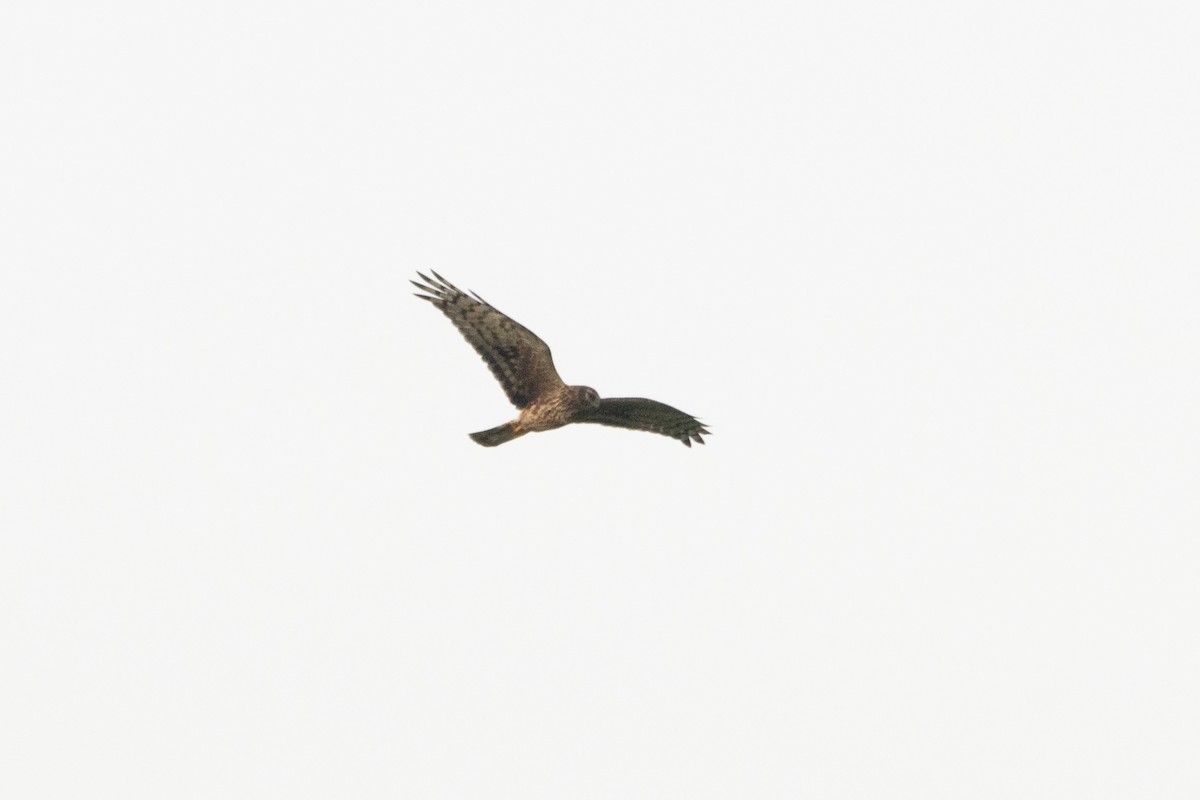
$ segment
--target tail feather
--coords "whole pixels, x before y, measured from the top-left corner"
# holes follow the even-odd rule
[[[470,438],[482,446],[493,447],[507,442],[523,435],[527,432],[519,427],[516,421],[510,421],[494,428],[476,433],[469,434]]]

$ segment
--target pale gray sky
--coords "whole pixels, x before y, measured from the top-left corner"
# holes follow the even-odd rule
[[[932,798],[1195,797],[1200,790],[1198,402],[1200,267],[1200,12],[1187,3],[220,3],[199,5],[43,3],[9,9],[0,33],[0,207],[3,501],[1,507],[0,796],[18,798]],[[490,373],[447,321],[409,293],[418,268],[474,290],[546,339],[566,380],[671,403],[712,424],[708,446],[689,449],[662,437],[582,425],[484,450],[465,436],[514,416]]]

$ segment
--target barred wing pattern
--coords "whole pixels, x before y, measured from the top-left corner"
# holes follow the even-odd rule
[[[574,421],[595,423],[662,434],[681,441],[690,448],[692,441],[704,444],[702,436],[711,434],[695,417],[663,403],[643,398],[602,398],[598,409],[584,411],[575,416]]]
[[[502,386],[510,401],[519,409],[525,408],[538,398],[561,389],[565,386],[555,369],[548,345],[533,333],[473,293],[470,297],[433,271],[431,278],[417,272],[424,283],[410,281],[425,293],[416,295],[437,307],[448,317],[483,359]]]

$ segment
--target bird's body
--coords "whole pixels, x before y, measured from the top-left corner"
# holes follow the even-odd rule
[[[552,430],[573,422],[590,422],[659,433],[679,440],[689,447],[693,441],[703,444],[702,435],[710,433],[694,417],[662,403],[642,398],[600,398],[595,390],[585,386],[568,386],[562,381],[554,367],[549,347],[531,331],[497,310],[477,295],[468,296],[433,271],[433,278],[417,273],[425,283],[411,282],[425,293],[416,295],[436,306],[449,318],[483,358],[520,413],[517,419],[469,436],[483,446],[496,446],[528,433]]]
[[[600,402],[598,395],[590,387],[564,386],[562,388],[522,409],[517,419],[492,429],[469,435],[473,440],[485,446],[495,446],[530,432],[541,432],[556,429],[574,421],[574,417],[582,410],[599,408]]]
[[[522,410],[517,421],[523,429],[532,432],[552,430],[572,422],[580,412],[599,408],[601,403],[598,393],[589,387],[577,386],[564,386],[559,389],[539,398]]]

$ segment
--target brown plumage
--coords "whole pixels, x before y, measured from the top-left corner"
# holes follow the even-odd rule
[[[692,416],[660,402],[641,398],[601,398],[591,387],[566,385],[555,370],[549,347],[539,337],[473,293],[469,296],[433,271],[433,278],[417,273],[424,283],[410,281],[424,293],[415,295],[437,306],[454,324],[485,361],[511,401],[520,411],[518,418],[490,430],[469,434],[473,440],[484,446],[496,446],[530,432],[550,430],[574,422],[587,422],[657,433],[677,439],[690,448],[692,442],[704,443],[702,436],[710,432]]]

